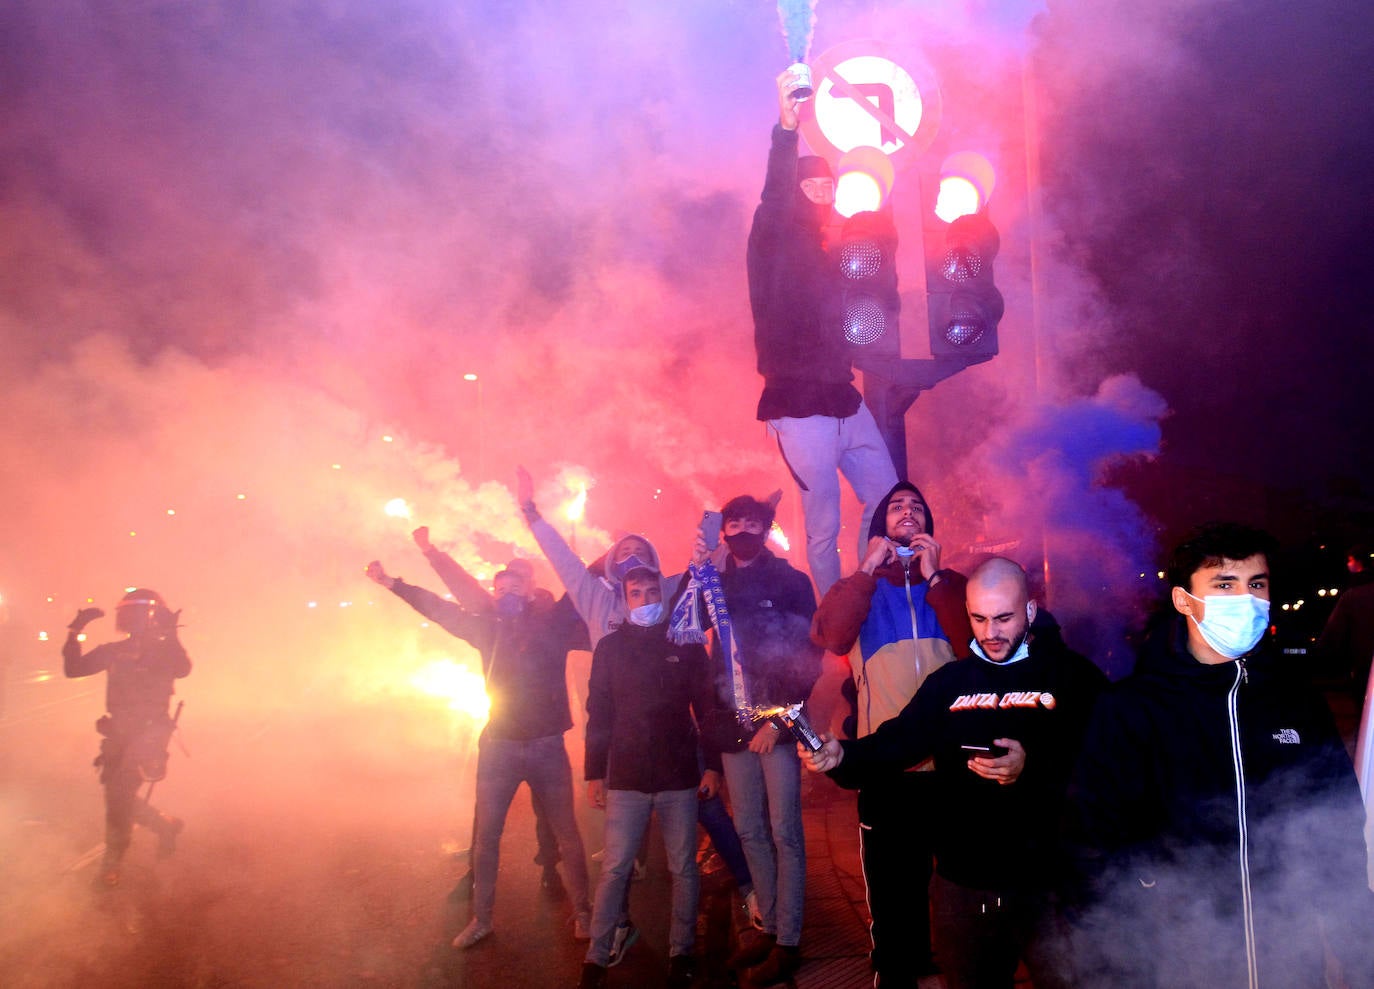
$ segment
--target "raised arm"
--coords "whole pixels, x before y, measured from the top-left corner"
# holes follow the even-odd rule
[[[478,614],[490,611],[494,606],[490,595],[480,582],[470,574],[447,553],[430,543],[428,526],[421,526],[413,531],[412,538],[438,576],[460,605],[467,611]]]

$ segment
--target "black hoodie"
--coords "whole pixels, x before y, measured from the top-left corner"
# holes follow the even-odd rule
[[[802,194],[797,176],[798,134],[774,125],[765,184],[749,236],[747,258],[751,305],[754,319],[757,368],[765,382],[756,417],[762,420],[820,415],[841,418],[852,416],[860,406],[860,395],[852,384],[851,355],[841,331],[841,275],[824,250],[820,221],[815,206]]]

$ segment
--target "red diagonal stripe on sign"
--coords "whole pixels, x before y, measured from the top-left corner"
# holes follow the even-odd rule
[[[894,134],[900,134],[908,143],[914,139],[914,134],[907,132],[897,124],[891,115],[885,113],[852,84],[841,76],[836,68],[826,73],[826,78],[831,79],[835,89],[859,106],[884,128]]]

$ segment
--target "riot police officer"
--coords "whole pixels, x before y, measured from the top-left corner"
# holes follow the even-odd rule
[[[176,633],[179,613],[171,611],[157,592],[137,587],[122,598],[116,609],[116,627],[126,638],[99,645],[84,654],[80,635],[86,625],[105,614],[99,607],[82,608],[73,619],[63,648],[64,670],[67,677],[83,677],[107,671],[106,714],[95,724],[103,739],[96,761],[106,798],[106,844],[101,879],[109,887],[119,883],[121,862],[130,842],[135,821],[158,834],[160,855],[170,855],[184,822],[156,811],[139,792],[144,782],[154,782],[165,777],[168,745],[176,720],[167,713],[176,680],[190,674],[191,662]]]

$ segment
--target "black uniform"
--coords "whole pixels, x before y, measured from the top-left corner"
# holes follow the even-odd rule
[[[168,713],[175,680],[190,674],[191,661],[172,628],[140,632],[120,641],[103,644],[83,654],[82,646],[74,630],[63,646],[64,672],[70,678],[107,672],[106,713],[96,724],[103,737],[96,763],[106,795],[106,867],[116,866],[130,842],[134,821],[159,833],[164,851],[168,851],[182,822],[162,815],[137,796],[142,782],[160,779],[165,775],[168,743],[174,726]]]

